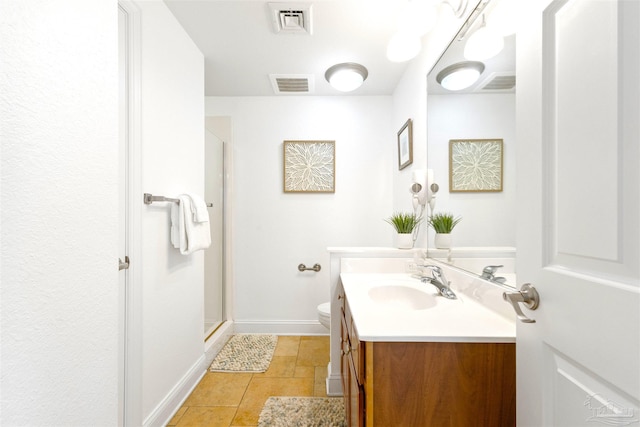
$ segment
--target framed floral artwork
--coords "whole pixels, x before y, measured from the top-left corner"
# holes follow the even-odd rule
[[[413,159],[412,154],[413,149],[412,140],[412,120],[408,119],[398,132],[397,134],[398,152],[398,160],[399,170],[403,169],[412,163]]]
[[[467,139],[465,140],[449,140],[449,186],[450,192],[499,192],[503,190],[503,139]]]
[[[284,141],[283,148],[283,188],[285,193],[335,193],[335,141]]]

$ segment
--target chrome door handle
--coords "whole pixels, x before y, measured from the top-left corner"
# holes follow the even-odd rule
[[[125,255],[125,259],[124,263],[119,257],[119,267],[118,269],[119,271],[128,269],[130,264],[129,257]]]
[[[535,320],[525,316],[518,303],[523,303],[528,309],[535,310],[539,305],[540,300],[539,295],[535,288],[531,284],[527,283],[522,286],[520,291],[510,292],[503,292],[503,299],[511,304],[516,312],[518,319],[525,323],[535,323]]]

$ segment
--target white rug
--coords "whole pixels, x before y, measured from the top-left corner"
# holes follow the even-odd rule
[[[268,368],[272,359],[278,339],[276,335],[246,334],[239,334],[233,336],[225,345],[213,361],[210,367],[210,371],[215,372],[265,372]]]
[[[295,397],[269,397],[262,410],[259,419],[258,427],[347,427],[344,403],[343,398]]]

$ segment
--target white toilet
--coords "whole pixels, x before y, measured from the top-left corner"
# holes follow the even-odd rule
[[[317,308],[318,318],[319,322],[329,330],[330,330],[331,307],[329,302],[318,304]]]

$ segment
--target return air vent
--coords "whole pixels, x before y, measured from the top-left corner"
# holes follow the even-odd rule
[[[516,84],[516,77],[514,72],[495,72],[490,75],[482,82],[477,87],[476,92],[514,92]]]
[[[311,18],[312,8],[312,4],[302,3],[269,3],[270,13],[273,25],[274,31],[279,34],[312,34],[312,22]]]
[[[311,74],[271,74],[269,75],[273,89],[276,94],[305,94],[312,93],[314,89],[314,76]]]

